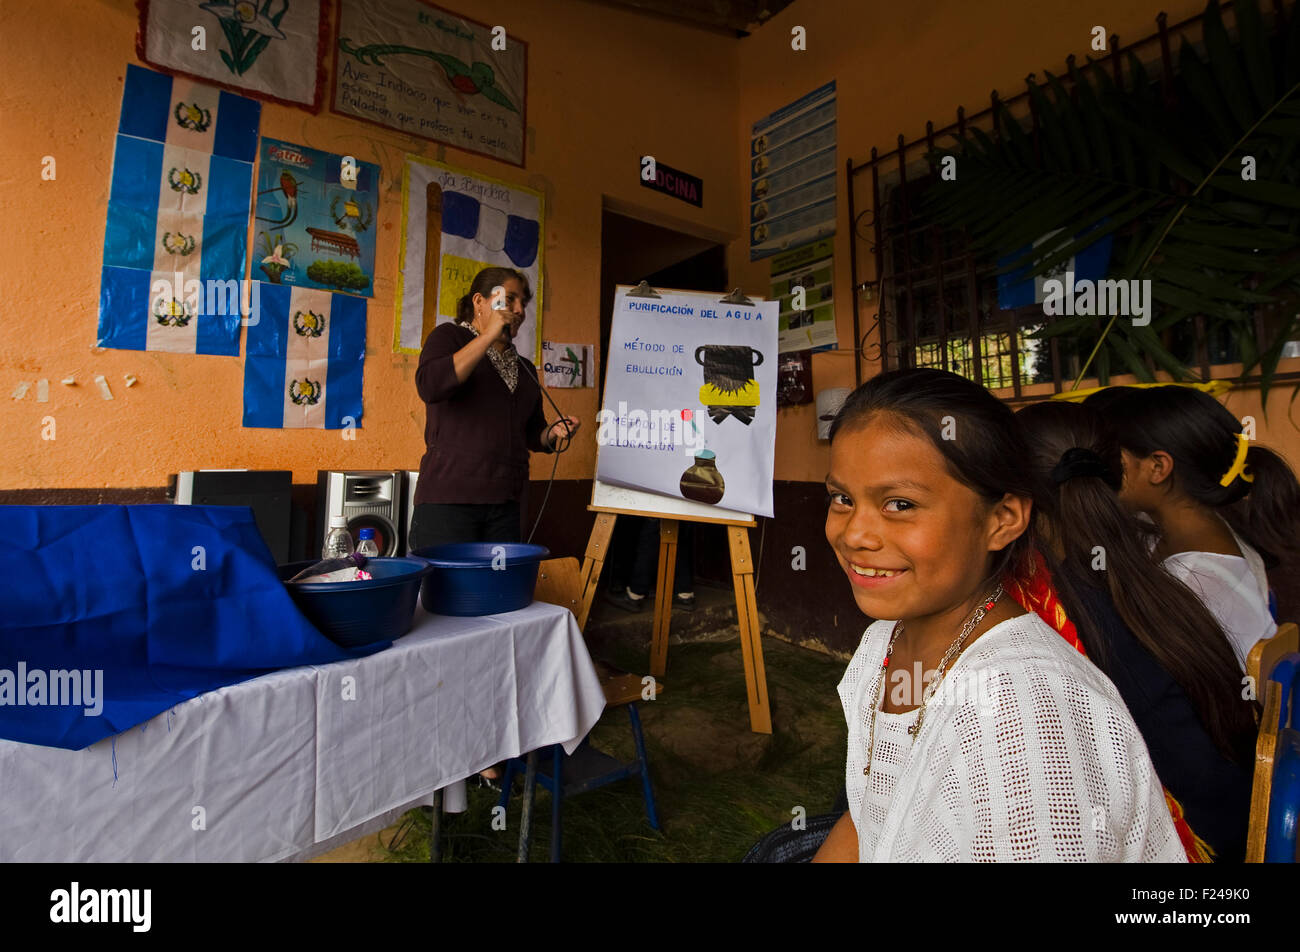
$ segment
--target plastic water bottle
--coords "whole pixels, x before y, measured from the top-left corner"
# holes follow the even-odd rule
[[[374,540],[374,528],[362,528],[359,533],[360,539],[356,552],[368,558],[378,558],[380,554],[378,549],[377,544]]]
[[[322,559],[342,558],[352,554],[356,551],[353,544],[351,535],[347,525],[346,517],[339,515],[330,516],[329,529],[322,552]]]

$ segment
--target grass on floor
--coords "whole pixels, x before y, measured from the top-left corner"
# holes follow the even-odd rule
[[[763,643],[774,733],[763,736],[750,732],[740,641],[672,645],[661,696],[639,704],[661,826],[657,833],[647,823],[639,778],[630,778],[566,800],[563,806],[563,860],[575,862],[737,862],[763,834],[794,819],[794,807],[803,807],[809,817],[829,811],[843,784],[846,729],[836,689],[845,663],[768,638]],[[522,799],[520,779],[509,806],[505,831],[491,829],[497,794],[485,789],[470,788],[468,812],[446,816],[442,854],[445,862],[513,862],[516,856]],[[404,832],[381,851],[387,862],[424,862],[429,858],[429,815],[417,810],[406,814]],[[590,737],[595,746],[625,761],[632,759],[634,749],[626,710],[607,709]],[[551,795],[539,786],[534,807],[531,861],[544,862],[549,859]],[[604,649],[609,661],[627,670],[643,672],[648,665],[648,646],[614,644]]]

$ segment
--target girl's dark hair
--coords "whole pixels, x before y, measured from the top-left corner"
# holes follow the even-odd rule
[[[523,290],[523,303],[526,307],[532,297],[529,281],[525,275],[512,268],[494,266],[480,270],[475,276],[467,293],[458,300],[456,321],[465,325],[473,322],[473,300],[475,293],[490,298],[492,289],[503,284],[509,280],[519,281]]]
[[[1282,556],[1300,554],[1297,538],[1300,534],[1300,485],[1286,461],[1272,451],[1251,442],[1245,460],[1253,483],[1237,475],[1226,487],[1220,484],[1234,464],[1242,423],[1209,394],[1189,387],[1164,386],[1149,388],[1112,388],[1115,392],[1102,391],[1085,401],[1103,414],[1116,431],[1121,446],[1141,458],[1163,450],[1174,459],[1173,485],[1199,503],[1219,510],[1231,527],[1272,564]]]
[[[1226,635],[1198,596],[1157,564],[1148,547],[1150,529],[1125,510],[1113,488],[1122,473],[1119,441],[1100,415],[1087,406],[1062,402],[1046,402],[1027,406],[1016,414],[1028,451],[1026,468],[1033,485],[1035,535],[1055,540],[1064,551],[1059,555],[1046,545],[1041,547],[1055,586],[1091,658],[1106,673],[1110,662],[1098,620],[1087,611],[1084,587],[1107,594],[1121,619],[1141,644],[1184,690],[1208,735],[1227,758],[1239,761],[1243,737],[1252,736],[1256,728],[1252,706],[1242,701],[1237,676],[1239,666]],[[1095,453],[1109,472],[1073,476],[1058,484],[1052,473],[1067,452],[1077,448]]]
[[[866,382],[849,395],[830,426],[831,441],[840,431],[865,424],[873,415],[884,414],[897,420],[905,429],[925,435],[944,458],[951,475],[993,505],[1009,493],[1029,498],[1032,489],[1023,471],[1024,448],[1012,412],[983,387],[956,374],[935,369],[916,368],[888,371]],[[1028,571],[1031,542],[1028,531],[1001,551],[989,575],[989,581],[1008,575],[1019,579]]]

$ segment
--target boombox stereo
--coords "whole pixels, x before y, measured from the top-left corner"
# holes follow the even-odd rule
[[[318,471],[317,554],[323,547],[331,515],[344,515],[355,546],[362,528],[374,528],[375,541],[381,556],[392,557],[406,554],[406,514],[407,502],[402,471]]]

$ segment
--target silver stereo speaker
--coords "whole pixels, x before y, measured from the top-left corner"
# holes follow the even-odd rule
[[[375,542],[382,557],[392,557],[405,554],[405,504],[402,471],[318,471],[317,549],[323,548],[331,515],[343,515],[356,545],[362,528],[374,528]]]

